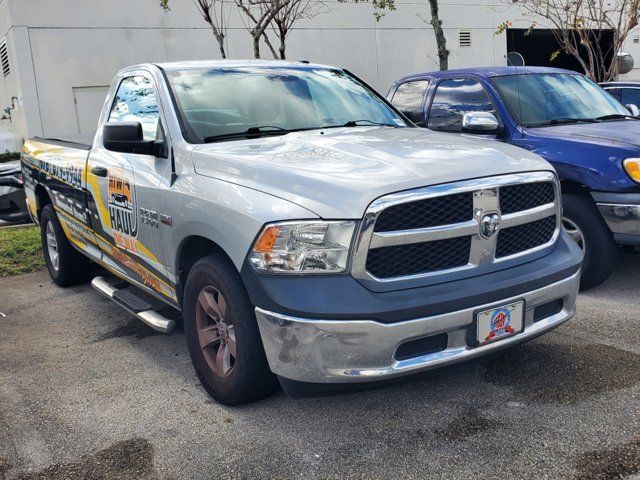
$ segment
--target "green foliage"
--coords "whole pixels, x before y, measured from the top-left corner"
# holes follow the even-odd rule
[[[500,35],[506,31],[506,30],[512,26],[512,22],[508,21],[505,21],[498,25],[495,32],[494,31],[494,35]]]
[[[5,277],[38,271],[45,267],[44,257],[41,246],[40,231],[38,227],[34,226],[28,227],[18,227],[4,228],[0,229],[0,277]]]
[[[7,151],[4,153],[0,153],[0,163],[16,160],[20,159],[20,153],[18,152],[11,152]]]
[[[531,35],[531,34],[537,25],[537,22],[534,21],[523,34],[524,36],[528,36]]]
[[[553,62],[558,56],[561,52],[561,50],[559,49],[553,52],[552,53],[550,57],[550,62]]]
[[[160,0],[159,6],[166,12],[169,12],[171,9],[169,5],[169,0]]]

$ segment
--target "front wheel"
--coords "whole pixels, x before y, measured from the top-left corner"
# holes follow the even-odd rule
[[[619,254],[619,247],[614,241],[610,231],[592,199],[584,195],[576,194],[564,194],[563,199],[563,226],[567,232],[584,252],[580,290],[586,290],[599,285],[609,277],[616,265]]]
[[[185,288],[183,307],[185,332],[190,356],[199,380],[209,395],[224,405],[237,405],[251,402],[265,397],[274,392],[278,384],[276,377],[269,369],[252,305],[237,270],[222,255],[212,254],[195,263],[188,275]]]

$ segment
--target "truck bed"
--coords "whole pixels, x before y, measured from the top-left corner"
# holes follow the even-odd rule
[[[74,141],[49,137],[42,137],[36,136],[29,140],[43,143],[52,144],[61,146],[66,147],[79,149],[87,151],[91,149],[91,145]]]

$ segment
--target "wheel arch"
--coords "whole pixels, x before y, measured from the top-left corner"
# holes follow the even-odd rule
[[[561,180],[561,190],[563,194],[580,194],[589,196],[590,199],[591,197],[590,193],[592,191],[585,185],[581,183],[574,180]]]
[[[198,235],[191,235],[184,238],[178,247],[176,259],[176,275],[177,279],[176,292],[180,304],[182,307],[183,300],[184,288],[189,271],[198,260],[210,254],[219,254],[224,258],[237,270],[231,258],[219,244],[204,236]]]
[[[47,189],[42,185],[38,184],[35,189],[36,207],[36,211],[38,223],[44,207],[49,204],[53,204],[51,197]]]

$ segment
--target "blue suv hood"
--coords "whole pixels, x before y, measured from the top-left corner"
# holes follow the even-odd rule
[[[599,123],[588,123],[560,125],[527,129],[528,133],[535,136],[554,137],[554,138],[561,137],[566,140],[595,143],[609,145],[613,142],[626,146],[640,146],[640,120],[626,120],[622,121],[607,121]]]

